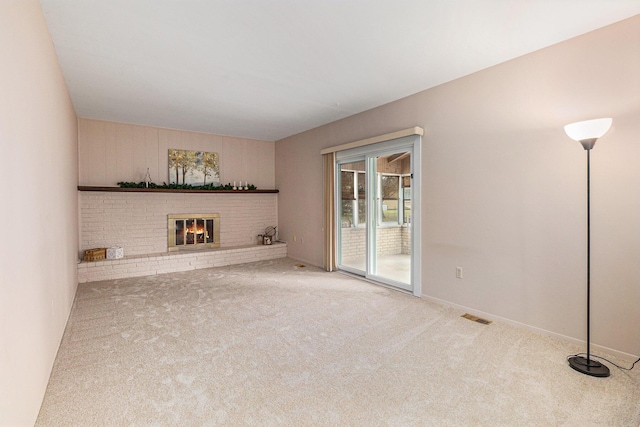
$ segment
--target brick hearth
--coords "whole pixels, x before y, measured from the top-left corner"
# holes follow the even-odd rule
[[[81,283],[105,280],[144,276],[214,267],[218,267],[272,259],[287,257],[287,245],[283,243],[276,243],[272,245],[253,245],[242,247],[223,249],[200,250],[132,256],[119,259],[111,259],[92,262],[79,262],[78,267],[78,282]]]

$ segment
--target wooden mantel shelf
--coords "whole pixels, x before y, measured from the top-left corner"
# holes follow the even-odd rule
[[[116,192],[141,192],[164,193],[195,193],[218,194],[242,194],[273,193],[277,193],[280,191],[276,189],[254,190],[210,190],[188,189],[149,188],[138,188],[136,187],[130,188],[112,187],[104,186],[78,186],[78,191]]]

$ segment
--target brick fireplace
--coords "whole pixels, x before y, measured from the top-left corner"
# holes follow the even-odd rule
[[[80,225],[79,260],[85,249],[118,246],[123,247],[125,258],[118,260],[108,260],[79,264],[79,282],[154,274],[277,258],[286,256],[286,244],[268,246],[258,245],[258,235],[263,234],[266,227],[277,225],[277,193],[198,194],[171,192],[129,192],[84,190],[79,192]],[[217,230],[219,234],[213,240],[218,246],[195,251],[191,250],[174,252],[169,250],[169,239],[168,222],[169,215],[180,215],[186,228],[188,218],[195,220],[197,226],[198,216],[202,220],[208,215],[190,214],[194,212],[215,212],[218,216]]]

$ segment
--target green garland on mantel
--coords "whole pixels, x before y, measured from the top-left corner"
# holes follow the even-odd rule
[[[210,184],[195,186],[188,184],[168,184],[164,181],[162,185],[151,182],[147,184],[144,180],[140,182],[118,182],[117,185],[121,188],[148,188],[169,189],[192,190],[208,190],[212,191],[229,190],[234,190],[233,185],[229,183],[225,185],[216,185]],[[258,190],[255,185],[248,185],[248,190]]]

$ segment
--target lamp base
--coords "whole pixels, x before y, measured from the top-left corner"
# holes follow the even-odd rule
[[[580,356],[573,356],[568,359],[569,365],[575,370],[584,374],[597,377],[608,377],[610,374],[609,368],[601,363],[597,361]]]

